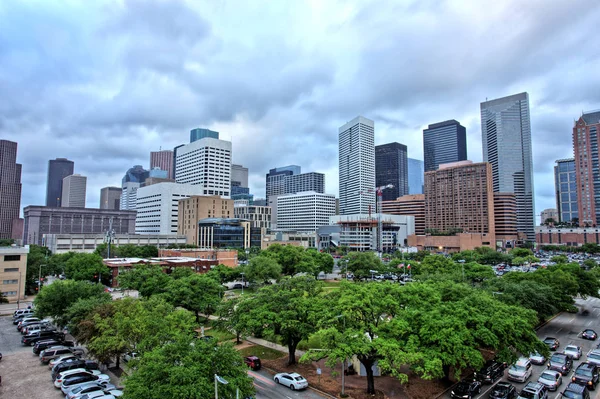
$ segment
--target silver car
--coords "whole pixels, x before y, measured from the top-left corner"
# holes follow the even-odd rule
[[[536,365],[544,365],[547,359],[542,355],[536,352],[531,354],[530,354],[529,358],[531,362],[532,363]]]
[[[550,391],[554,391],[558,390],[558,388],[562,383],[562,377],[561,373],[556,371],[551,370],[547,370],[542,372],[542,373],[538,379],[538,383],[545,385]]]
[[[587,361],[598,366],[600,366],[600,349],[594,349],[589,352],[587,356]]]
[[[566,354],[570,356],[574,359],[580,359],[581,355],[582,355],[582,351],[580,346],[572,345],[567,345],[563,351]]]
[[[76,399],[86,394],[99,391],[111,390],[116,389],[115,385],[107,383],[90,382],[90,383],[83,384],[75,387],[66,393],[65,399]]]

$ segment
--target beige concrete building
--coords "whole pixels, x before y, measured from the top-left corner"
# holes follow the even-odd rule
[[[388,214],[397,215],[414,216],[415,224],[415,235],[425,235],[425,198],[424,194],[415,194],[413,195],[406,195],[391,201],[382,201],[382,214]]]
[[[198,222],[203,219],[212,218],[234,218],[234,201],[230,199],[224,199],[218,196],[193,196],[179,201],[178,216],[178,226],[177,235],[186,235],[188,244],[199,245],[198,240]]]
[[[264,228],[270,231],[271,227],[271,207],[267,206],[243,205],[238,206],[234,206],[234,217],[237,218],[250,220],[252,227]]]
[[[16,302],[25,298],[25,286],[27,263],[27,259],[29,252],[29,246],[20,247],[14,246],[8,247],[0,247],[0,290],[10,302]]]
[[[496,247],[507,248],[514,248],[518,240],[517,225],[517,203],[515,193],[510,193],[494,192],[494,211]]]
[[[425,172],[425,226],[427,230],[445,233],[454,231],[468,233],[490,234],[492,243],[495,230],[492,173],[491,165],[487,163],[472,163],[472,161],[462,161],[440,165],[438,171]]]

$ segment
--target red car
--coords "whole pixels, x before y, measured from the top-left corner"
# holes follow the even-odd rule
[[[244,358],[244,361],[247,366],[253,370],[260,370],[261,368],[261,362],[259,358],[255,356],[249,356]]]

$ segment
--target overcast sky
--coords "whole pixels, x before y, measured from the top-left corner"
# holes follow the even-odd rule
[[[524,91],[530,95],[535,179],[536,214],[554,205],[553,161],[572,156],[572,125],[582,112],[600,108],[600,50],[598,28],[600,1],[560,0],[447,1],[433,0],[371,2],[351,1],[141,1],[52,1],[4,0],[0,2],[0,138],[19,142],[18,160],[23,164],[23,206],[44,204],[48,160],[63,156],[75,161],[75,172],[88,176],[87,206],[98,207],[100,187],[118,185],[127,169],[138,163],[148,168],[150,151],[189,142],[189,130],[201,126],[219,131],[222,139],[233,141],[233,161],[249,168],[251,193],[264,198],[265,175],[271,167],[299,164],[304,172],[326,172],[326,192],[338,195],[338,127],[360,114],[375,121],[375,144],[397,141],[408,146],[409,157],[423,159],[422,131],[428,124],[455,118],[467,128],[469,160],[482,161],[479,102]]]

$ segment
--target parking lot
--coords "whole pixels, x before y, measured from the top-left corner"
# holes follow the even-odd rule
[[[9,399],[56,398],[64,398],[64,394],[53,385],[48,365],[41,364],[38,356],[32,353],[32,347],[22,345],[20,341],[22,336],[13,324],[11,316],[2,316],[0,320],[0,352],[4,356],[0,362],[0,374],[2,381],[0,388],[0,397]]]

